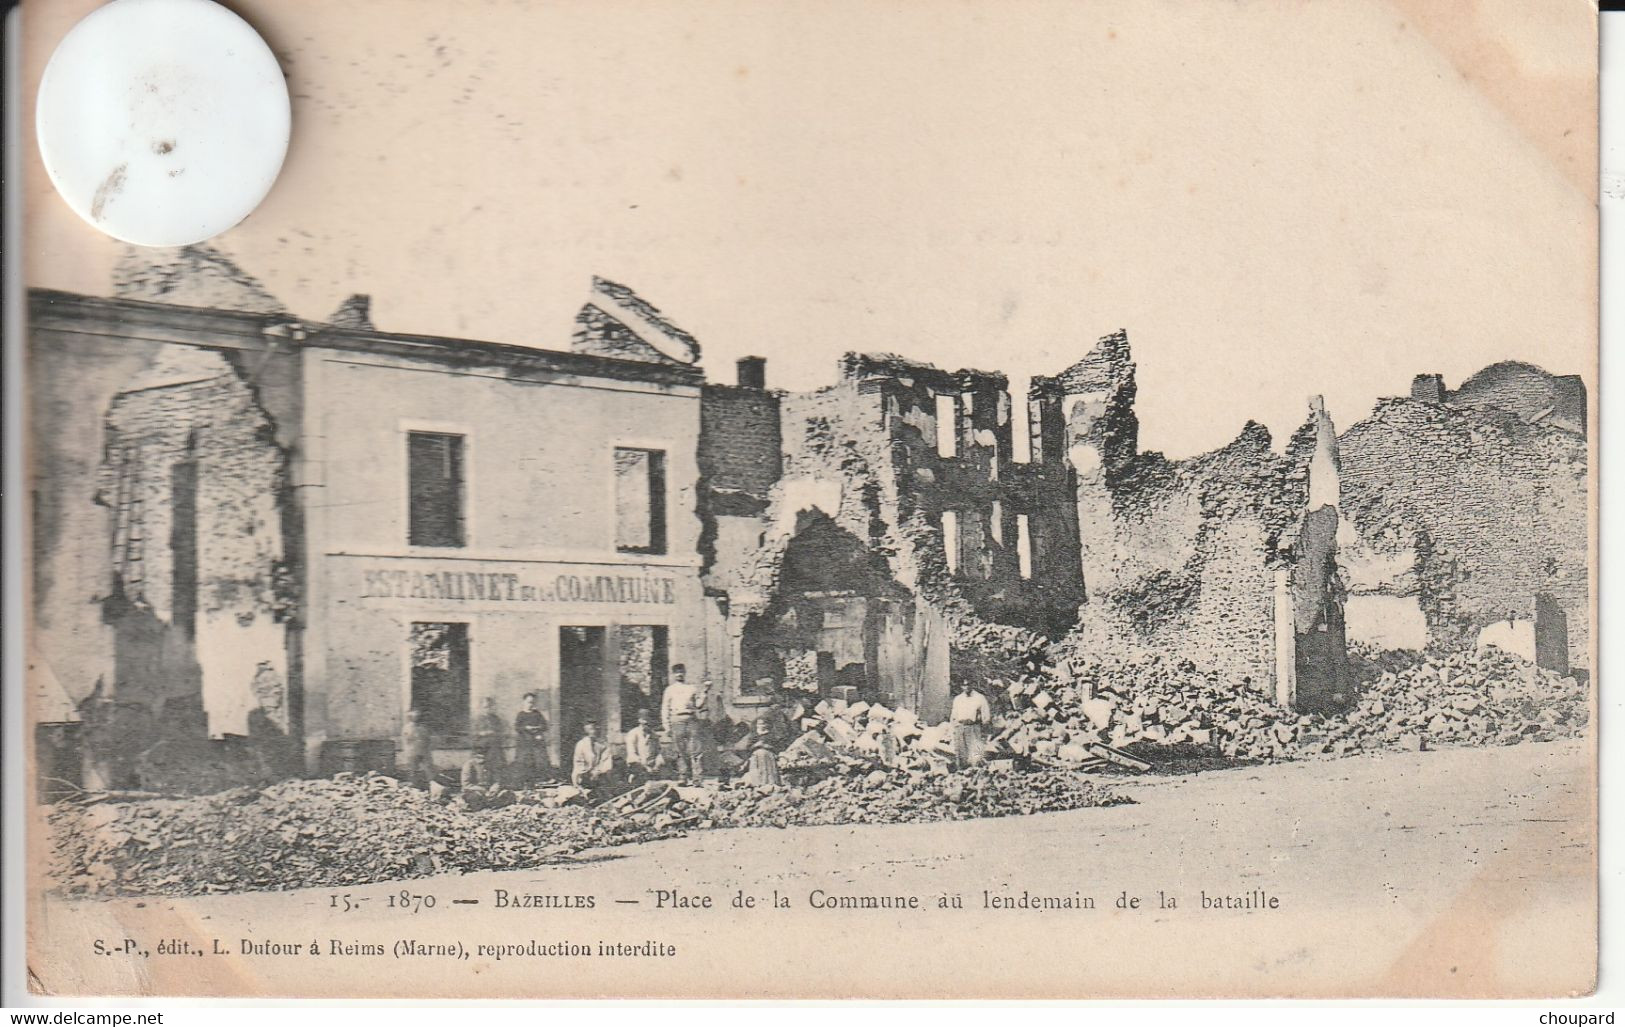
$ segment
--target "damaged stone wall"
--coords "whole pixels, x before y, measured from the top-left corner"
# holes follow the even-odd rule
[[[1586,390],[1579,375],[1556,376],[1534,365],[1518,361],[1504,361],[1485,368],[1466,379],[1458,389],[1446,391],[1438,401],[1460,407],[1492,408],[1510,413],[1531,424],[1548,424],[1581,434],[1586,430]],[[1428,397],[1412,395],[1420,400]]]
[[[780,404],[778,395],[764,390],[711,384],[703,387],[701,410],[701,441],[699,462],[702,485],[708,492],[711,511],[730,516],[757,516],[765,509],[769,492],[782,475]]]
[[[230,361],[222,354],[173,346],[145,377],[114,398],[107,412],[105,456],[98,500],[112,511],[113,590],[105,611],[117,637],[116,693],[121,702],[143,702],[153,710],[191,707],[206,713],[208,734],[286,734],[290,727],[284,623],[291,612],[290,580],[285,555],[282,506],[286,501],[286,458],[272,436],[270,421]]]
[[[1317,462],[1332,479],[1314,490],[1324,506],[1327,494],[1336,517],[1335,455],[1324,452],[1334,442],[1324,410],[1317,405],[1281,455],[1275,452],[1269,430],[1250,422],[1227,447],[1191,459],[1173,461],[1156,452],[1138,452],[1134,367],[1125,333],[1104,336],[1087,357],[1057,377],[1034,379],[1034,398],[1061,396],[1060,418],[1039,418],[1041,447],[1063,452],[1077,474],[1076,502],[1085,598],[1073,642],[1080,651],[1129,656],[1169,653],[1259,691],[1295,699],[1295,683],[1280,680],[1299,673],[1295,635],[1322,625],[1306,612],[1326,599],[1335,570],[1335,545],[1303,532],[1310,502],[1312,468]],[[1334,642],[1313,658],[1315,682],[1341,681],[1342,647]],[[1277,604],[1288,604],[1294,612],[1277,622]],[[1290,659],[1278,664],[1279,653],[1290,650]]]
[[[770,403],[711,388],[705,445],[727,449],[701,464],[712,468],[717,544],[707,583],[726,600],[735,621],[784,616],[787,591],[821,597],[796,609],[795,618],[820,617],[835,648],[862,650],[869,669],[890,683],[890,700],[933,720],[946,715],[950,666],[1008,674],[1044,642],[1030,627],[1059,631],[1071,623],[1080,593],[1074,531],[1071,526],[1070,474],[1063,464],[1041,467],[1011,462],[1010,403],[1003,376],[979,372],[949,372],[889,356],[847,355],[838,384],[811,393],[775,394],[781,466],[754,517],[771,462],[751,449],[767,437],[760,422]],[[856,599],[825,598],[801,550],[813,536],[829,539],[831,563],[863,563],[864,595]],[[1055,557],[1032,561],[1032,578],[1023,577],[1017,552],[1018,518],[1029,521],[1029,534],[1053,544]],[[832,676],[800,655],[786,658],[783,674],[821,681]],[[944,542],[943,514],[957,514],[960,532],[952,570]],[[936,421],[940,409],[952,416],[950,452],[944,455]],[[861,638],[854,619],[864,616]]]
[[[698,454],[699,488],[702,528],[699,546],[707,587],[715,594],[743,584],[763,542],[770,494],[782,475],[780,395],[765,389],[708,384],[702,388],[700,439]]]
[[[1013,460],[1012,406],[1005,375],[975,370],[948,372],[893,356],[852,354],[843,359],[842,378],[883,397],[882,421],[898,505],[883,510],[884,519],[904,524],[922,520],[930,535],[920,543],[941,554],[944,563],[938,588],[947,604],[969,603],[968,614],[976,620],[1058,635],[1072,624],[1080,597],[1071,473],[1063,463]],[[951,511],[957,526],[957,545],[949,568],[942,520]],[[1030,575],[1023,575],[1020,523],[1027,521]],[[939,422],[942,417],[954,418],[948,429]]]
[[[1586,441],[1583,435],[1551,423],[1533,423],[1516,413],[1495,408],[1440,404],[1405,398],[1380,401],[1370,418],[1350,427],[1340,439],[1346,514],[1358,532],[1359,551],[1353,564],[1365,570],[1350,582],[1356,597],[1372,596],[1415,601],[1425,619],[1431,643],[1450,646],[1471,644],[1483,628],[1500,620],[1532,618],[1540,595],[1549,596],[1567,617],[1569,662],[1582,667],[1589,665],[1588,514]]]
[[[287,309],[257,279],[245,272],[222,252],[206,244],[195,244],[176,248],[124,247],[113,269],[113,296],[194,308],[207,308],[244,313],[287,315]]]
[[[29,290],[27,361],[30,385],[31,540],[34,576],[27,674],[34,693],[61,696],[54,709],[86,722],[87,784],[172,782],[153,754],[204,753],[198,773],[221,768],[205,732],[261,733],[275,741],[245,763],[282,754],[287,726],[297,720],[298,652],[290,609],[299,521],[281,486],[300,422],[300,362],[289,338],[291,317],[269,293],[216,249],[192,246],[169,250],[128,248],[114,267],[112,298]]]

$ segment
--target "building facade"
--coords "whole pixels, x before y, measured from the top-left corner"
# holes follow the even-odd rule
[[[554,760],[566,755],[588,718],[617,733],[642,707],[657,709],[670,662],[684,662],[703,674],[705,656],[695,488],[701,371],[674,361],[557,353],[352,330],[313,329],[304,341],[306,418],[300,495],[309,561],[304,679],[305,739],[312,748],[330,739],[395,738],[411,705],[450,749],[466,745],[472,717],[490,701],[507,723],[530,691],[553,724]]]
[[[137,735],[240,736],[291,743],[312,771],[399,735],[413,706],[451,759],[466,748],[486,700],[506,724],[532,691],[554,727],[549,740],[557,761],[590,718],[615,735],[643,708],[656,709],[673,662],[708,674],[697,493],[701,382],[698,354],[649,321],[659,313],[621,287],[598,281],[569,352],[376,331],[360,297],[322,324],[294,319],[210,251],[194,250],[184,274],[135,280],[112,299],[35,290],[29,297],[34,536],[30,672],[38,693],[63,696],[84,716],[117,717],[120,731]],[[193,290],[171,295],[161,283],[179,281]]]

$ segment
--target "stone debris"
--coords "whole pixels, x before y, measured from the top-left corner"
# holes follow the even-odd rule
[[[480,812],[376,774],[341,774],[332,779],[290,780],[263,789],[239,788],[204,797],[57,804],[50,813],[53,875],[67,894],[177,895],[368,884],[473,870],[529,868],[555,862],[588,848],[654,840],[703,829],[857,823],[910,823],[1012,815],[1106,805],[1127,801],[1075,775],[1056,772],[1014,776],[979,768],[963,773],[907,771],[838,760],[839,770],[804,787],[714,784],[699,788],[654,781],[595,808],[583,806],[579,789],[557,788],[520,792],[514,804]]]
[[[1011,709],[995,738],[1017,754],[1074,763],[1097,742],[1163,763],[1174,752],[1239,759],[1279,759],[1352,754],[1368,751],[1545,741],[1576,735],[1589,721],[1588,687],[1575,678],[1543,670],[1515,655],[1493,649],[1428,654],[1355,652],[1362,685],[1356,701],[1345,713],[1301,715],[1284,709],[1250,686],[1199,671],[1191,663],[1159,657],[1091,663],[1074,654],[1062,672],[1006,686]]]
[[[1363,685],[1353,706],[1341,715],[1302,715],[1279,706],[1247,682],[1236,682],[1183,661],[1158,656],[1094,662],[1075,652],[1015,681],[989,680],[988,691],[1004,700],[989,733],[988,759],[1018,767],[1054,767],[1080,771],[1140,772],[1189,759],[1269,760],[1459,745],[1509,744],[1569,737],[1586,726],[1589,691],[1579,680],[1541,669],[1519,656],[1491,649],[1429,654],[1355,652]],[[807,730],[780,758],[787,771],[823,773],[868,762],[920,770],[947,768],[953,758],[949,725],[924,726],[911,711],[825,699],[799,722]],[[899,744],[899,751],[887,753],[887,736]]]
[[[1128,801],[1086,778],[1086,773],[1190,768],[1210,759],[1224,763],[1554,740],[1579,734],[1589,720],[1587,685],[1493,648],[1476,652],[1358,655],[1362,688],[1344,715],[1297,715],[1254,690],[1165,657],[1091,663],[1077,652],[1015,682],[988,682],[1004,692],[983,765],[955,769],[948,726],[923,724],[911,710],[826,698],[789,721],[800,731],[778,756],[784,784],[650,782],[594,807],[581,789],[561,786],[518,792],[511,805],[476,811],[438,785],[426,793],[379,775],[343,773],[329,779],[293,780],[190,798],[107,797],[60,803],[50,812],[54,876],[69,893],[178,894],[366,884],[450,872],[537,867],[588,848],[649,840],[713,828],[942,821],[1073,809]]]

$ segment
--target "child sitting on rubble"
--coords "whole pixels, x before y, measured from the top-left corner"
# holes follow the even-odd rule
[[[776,786],[782,784],[777,758],[773,752],[772,724],[767,717],[758,717],[754,723],[754,734],[751,751],[743,779],[746,784]]]

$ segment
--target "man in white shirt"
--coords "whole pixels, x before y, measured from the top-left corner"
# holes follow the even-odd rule
[[[952,728],[952,741],[956,762],[960,767],[984,761],[986,745],[986,730],[991,721],[991,710],[985,697],[973,688],[969,681],[962,678],[958,683],[958,693],[953,697],[950,713]]]
[[[607,797],[613,786],[614,769],[612,749],[598,737],[598,724],[589,720],[583,726],[583,735],[576,745],[573,756],[571,781],[574,785],[587,791],[592,802]]]
[[[652,728],[651,715],[647,709],[639,710],[636,726],[625,734],[625,748],[628,782],[637,786],[653,777],[661,756],[658,737]]]
[[[682,664],[675,664],[671,669],[671,678],[662,695],[662,722],[670,737],[678,776],[686,782],[698,781],[700,769],[697,764],[699,748],[698,730],[696,719],[701,698],[700,693],[686,682],[686,667]]]

